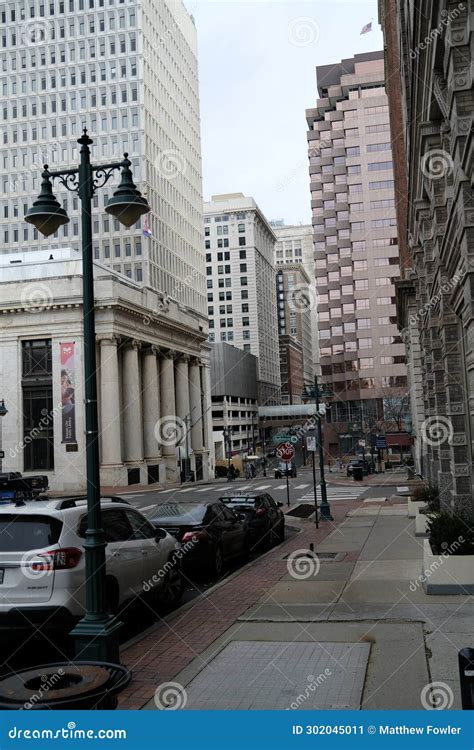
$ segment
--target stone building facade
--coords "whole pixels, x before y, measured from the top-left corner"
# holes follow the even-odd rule
[[[474,248],[473,156],[472,123],[474,104],[473,82],[474,14],[473,3],[429,2],[421,15],[408,0],[395,4],[387,0],[380,0],[379,12],[388,52],[387,78],[396,81],[403,112],[404,147],[407,167],[409,200],[405,230],[410,252],[410,261],[397,287],[399,327],[405,339],[415,406],[413,421],[418,427],[419,461],[424,475],[440,487],[443,506],[454,509],[473,508],[474,346],[473,266]],[[389,63],[399,58],[401,68]]]
[[[164,304],[159,294],[96,263],[94,271],[95,283],[101,485],[106,486],[175,482],[183,471],[195,473],[196,479],[208,479],[214,475],[211,411],[209,346],[206,342],[207,331],[191,335],[193,324],[190,314],[171,301]],[[86,462],[85,451],[82,295],[82,264],[79,252],[66,248],[53,252],[36,251],[0,256],[0,392],[8,410],[2,429],[3,470],[47,475],[53,491],[80,491],[86,488]],[[67,375],[74,392],[74,439],[65,439],[63,420],[65,401],[62,381]],[[64,344],[74,345],[74,363],[65,371],[60,354]]]

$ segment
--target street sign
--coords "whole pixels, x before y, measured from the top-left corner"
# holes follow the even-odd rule
[[[308,452],[314,452],[317,450],[316,443],[316,437],[314,436],[307,436],[306,441],[306,447]]]
[[[387,447],[386,435],[378,435],[376,436],[376,440],[375,447],[378,449],[386,449]]]
[[[277,457],[281,460],[285,462],[290,462],[294,458],[295,454],[295,450],[293,445],[289,443],[284,443],[277,448],[275,452]]]
[[[290,443],[295,442],[295,436],[290,435],[286,434],[277,434],[272,437],[272,442],[274,445],[278,445],[289,442]]]
[[[0,451],[0,459],[4,459],[5,457],[5,453],[2,449],[2,451]]]
[[[365,439],[362,439],[358,441],[358,443],[360,447],[364,447],[366,446],[366,442]]]

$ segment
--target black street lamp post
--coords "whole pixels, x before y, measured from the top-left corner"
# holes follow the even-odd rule
[[[319,411],[320,401],[319,403],[320,396],[330,395],[328,391],[320,390],[317,374],[314,378],[314,385],[313,389],[308,388],[305,395],[308,395],[312,389],[315,401],[317,426],[317,434],[319,458],[320,478],[321,495],[320,516],[321,520],[329,521],[333,520],[329,503],[327,497],[327,487],[325,478],[324,459],[323,437],[322,432],[322,420]]]
[[[95,166],[91,164],[89,146],[93,143],[85,128],[78,142],[81,147],[79,168],[50,172],[46,164],[42,176],[41,193],[25,216],[25,220],[30,223],[45,236],[53,234],[60,226],[69,222],[69,217],[53,194],[52,181],[57,178],[67,190],[77,193],[81,201],[83,281],[84,372],[85,382],[85,432],[87,487],[87,529],[84,542],[86,569],[86,614],[71,632],[75,640],[76,656],[81,659],[114,662],[119,662],[119,645],[118,634],[121,624],[113,615],[107,613],[105,551],[106,544],[101,519],[96,365],[92,238],[92,199],[95,192],[106,184],[116,170],[121,170],[121,183],[104,209],[128,228],[144,214],[150,211],[148,203],[134,185],[128,155],[124,154],[124,161]]]
[[[2,471],[3,449],[3,442],[2,425],[0,420],[0,472]],[[0,419],[5,416],[9,412],[5,406],[4,399],[0,399]]]
[[[232,477],[231,467],[232,447],[232,441],[231,437],[232,433],[232,426],[228,426],[223,428],[224,443],[227,450],[228,469],[227,474],[227,478],[229,481]]]

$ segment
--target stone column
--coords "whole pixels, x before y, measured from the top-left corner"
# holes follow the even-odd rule
[[[176,442],[175,438],[176,424],[175,390],[174,369],[174,362],[175,352],[170,351],[163,354],[160,360],[160,392],[161,414],[159,421],[160,425],[158,429],[159,443],[161,443],[163,457],[170,459],[172,457],[176,465]]]
[[[158,370],[158,359],[157,361],[158,348],[154,346],[150,346],[144,350],[142,362],[143,384],[142,396],[143,398],[143,423],[144,457],[149,462],[153,462],[159,459],[160,453],[160,447],[156,435],[156,426],[160,418],[160,400]]]
[[[191,441],[193,452],[202,452],[203,448],[203,422],[202,405],[201,382],[199,361],[196,359],[191,362],[189,370],[189,383],[191,423]]]
[[[126,462],[143,462],[143,456],[141,390],[139,360],[139,353],[140,343],[134,339],[125,344],[123,351],[123,404],[124,426],[124,458]]]
[[[202,377],[203,401],[203,419],[204,447],[207,452],[207,456],[203,466],[203,477],[205,481],[214,477],[215,465],[214,444],[213,440],[212,419],[211,384],[210,372],[210,368],[209,364],[204,364],[201,369]]]
[[[181,436],[181,449],[182,455],[188,457],[189,443],[189,437],[187,433],[190,423],[190,409],[189,386],[189,356],[185,355],[180,355],[176,362],[176,415],[181,422],[178,422],[178,440]]]
[[[121,448],[120,390],[119,385],[119,372],[117,347],[119,340],[117,336],[112,335],[100,339],[100,404],[101,426],[101,465],[116,466],[122,463]]]

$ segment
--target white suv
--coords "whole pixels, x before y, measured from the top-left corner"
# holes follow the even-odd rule
[[[39,628],[43,631],[57,630],[66,633],[85,612],[85,557],[83,547],[87,525],[87,504],[84,498],[69,498],[58,500],[39,501],[22,504],[9,503],[0,507],[0,630],[28,630]],[[183,591],[183,579],[179,562],[181,556],[179,543],[164,530],[155,528],[144,515],[120,498],[101,498],[102,520],[106,542],[107,607],[110,612],[115,612],[126,602],[137,597],[156,599],[169,606],[177,604]]]

